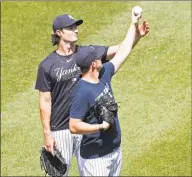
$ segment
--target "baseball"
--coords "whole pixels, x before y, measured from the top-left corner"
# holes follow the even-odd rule
[[[135,16],[136,16],[142,13],[142,8],[138,6],[134,6],[133,8],[133,12]]]

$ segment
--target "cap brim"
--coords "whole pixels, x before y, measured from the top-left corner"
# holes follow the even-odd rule
[[[83,20],[79,19],[81,20],[75,20],[70,24],[64,27],[69,27],[75,24],[78,26],[82,24],[83,22]]]
[[[74,23],[78,26],[82,24],[83,22],[83,20],[79,19],[81,20],[75,20],[76,22]]]

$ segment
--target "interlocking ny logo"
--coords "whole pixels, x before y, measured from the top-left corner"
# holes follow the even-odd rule
[[[67,16],[71,19],[75,19],[70,15]]]

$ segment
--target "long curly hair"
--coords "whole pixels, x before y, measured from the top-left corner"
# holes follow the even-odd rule
[[[53,46],[58,45],[60,40],[60,36],[55,33],[51,35],[52,42]]]

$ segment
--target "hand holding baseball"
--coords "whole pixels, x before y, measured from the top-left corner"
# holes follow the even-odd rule
[[[142,24],[139,25],[138,24],[139,23],[139,20],[142,16],[142,12],[143,12],[142,8],[138,6],[134,6],[132,9],[132,23],[136,24],[137,25],[138,25],[138,32],[138,33],[140,37],[144,37],[149,31],[149,24],[145,19]]]
[[[136,16],[143,13],[141,12],[143,11],[141,7],[137,6],[134,6],[132,10],[133,10],[134,15]]]
[[[138,6],[134,6],[132,9],[132,23],[134,24],[138,24],[140,17],[141,19],[142,13],[142,8]]]

